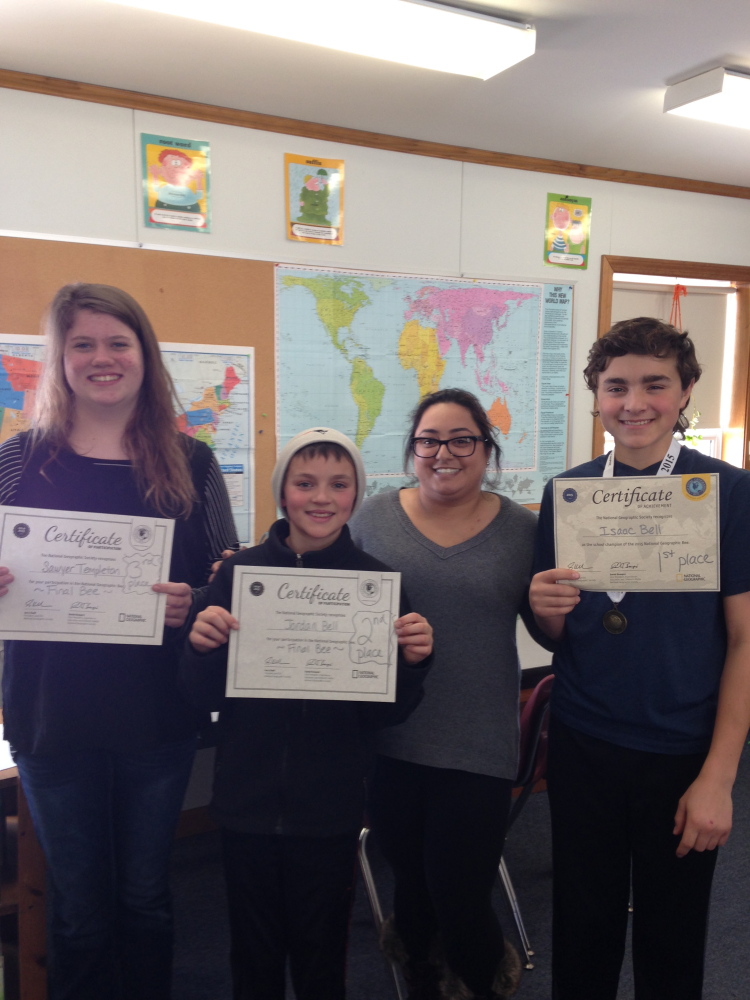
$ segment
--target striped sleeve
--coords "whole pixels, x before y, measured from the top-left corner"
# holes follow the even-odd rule
[[[224,480],[215,456],[211,455],[204,487],[203,507],[204,521],[208,544],[209,564],[221,558],[222,552],[227,549],[237,549],[239,545],[235,524]]]
[[[24,462],[24,449],[21,437],[17,435],[4,442],[0,447],[0,505],[13,504],[20,481]]]

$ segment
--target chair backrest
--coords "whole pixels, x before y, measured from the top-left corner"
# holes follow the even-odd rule
[[[541,680],[533,690],[523,707],[520,720],[520,744],[519,767],[516,785],[524,787],[545,778],[547,761],[547,734],[549,702],[554,675],[550,674]]]

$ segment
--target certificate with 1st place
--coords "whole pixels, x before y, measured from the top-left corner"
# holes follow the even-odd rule
[[[0,601],[0,637],[9,639],[161,645],[167,596],[151,591],[152,584],[168,581],[175,521],[171,519],[0,506],[0,565],[7,567],[15,578]]]
[[[390,702],[395,701],[398,647],[392,621],[399,616],[400,573],[385,572],[234,566],[232,613],[239,621],[239,630],[230,632],[226,694],[230,697],[373,701]]]
[[[589,591],[659,592],[670,591],[718,591],[720,586],[719,515],[719,475],[695,473],[683,475],[554,480],[554,502],[556,566],[576,570],[580,575],[579,580],[561,581]]]

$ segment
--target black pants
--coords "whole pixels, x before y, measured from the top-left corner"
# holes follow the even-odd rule
[[[490,900],[504,843],[512,785],[512,781],[456,770],[430,767],[379,756],[371,800],[373,826],[385,856],[393,868],[395,877],[394,916],[397,930],[412,960],[425,961],[438,938],[449,967],[475,994],[487,993],[504,952],[504,939]]]
[[[231,937],[231,960],[234,1000],[284,1000],[287,958],[297,1000],[343,1000],[345,993],[346,948],[354,882],[358,831],[343,836],[319,838],[245,834],[222,829],[222,847],[228,899]]]
[[[700,770],[706,755],[671,755],[634,751],[583,735],[552,718],[550,729],[548,780],[553,839],[553,995],[556,1000],[615,1000],[625,946],[628,901],[632,879],[633,917],[633,961],[636,1000],[701,1000],[710,891],[717,851],[691,852],[680,860],[675,854],[680,838],[672,833],[678,801]]]

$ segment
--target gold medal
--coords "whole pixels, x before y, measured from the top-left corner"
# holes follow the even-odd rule
[[[628,622],[624,614],[618,608],[616,605],[605,613],[602,620],[604,627],[610,634],[617,635],[621,634],[626,630]]]

